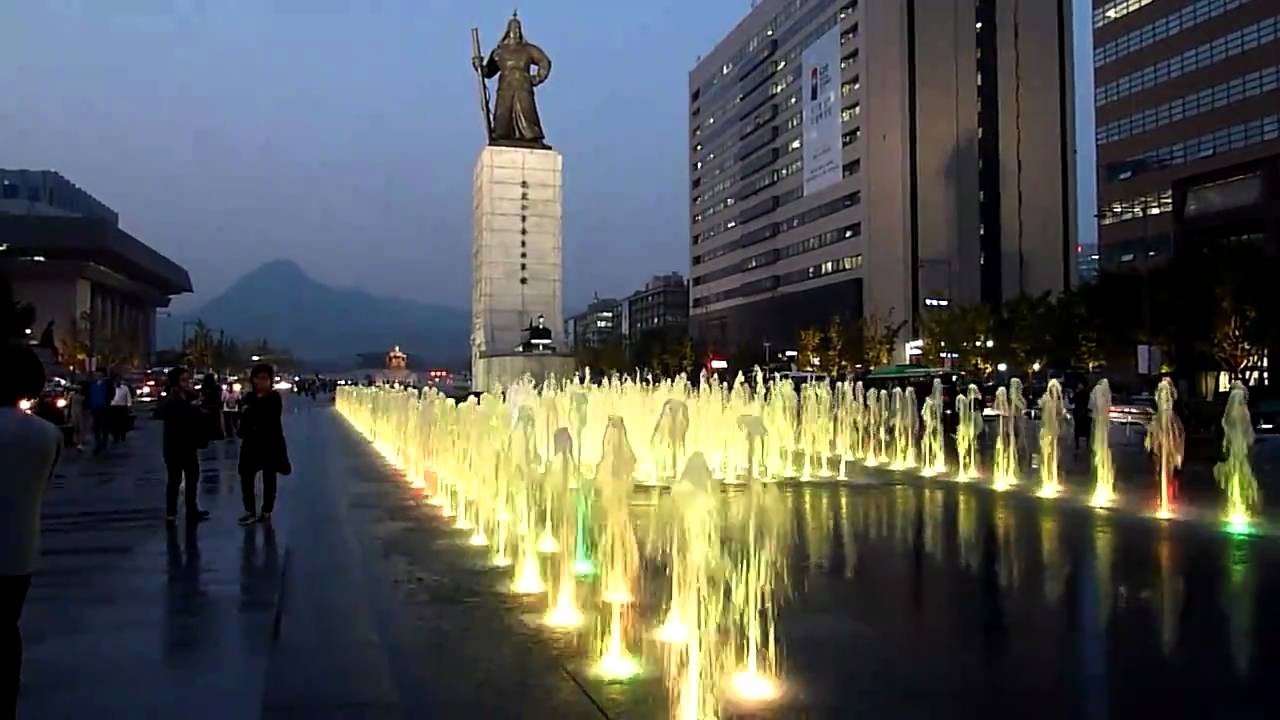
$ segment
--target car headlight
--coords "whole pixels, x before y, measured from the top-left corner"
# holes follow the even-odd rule
[[[58,398],[55,402],[55,406],[60,409],[65,408],[69,402],[64,398]]]
[[[30,400],[24,399],[19,401],[19,409],[25,412],[30,412],[32,407],[32,403]]]

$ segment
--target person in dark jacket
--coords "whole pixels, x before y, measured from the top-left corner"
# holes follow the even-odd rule
[[[212,440],[222,440],[223,436],[221,412],[222,408],[222,388],[215,374],[209,373],[202,378],[200,393],[200,403],[205,416],[207,439]]]
[[[163,454],[167,472],[166,497],[166,522],[176,522],[179,488],[185,481],[185,505],[187,523],[196,523],[208,519],[209,513],[198,508],[199,449],[207,444],[207,419],[199,404],[199,397],[192,388],[191,375],[185,368],[175,368],[169,371],[167,378],[168,389],[165,398],[160,402],[159,415],[163,422]]]
[[[242,441],[238,467],[245,513],[239,520],[240,525],[249,525],[255,522],[270,523],[277,492],[277,475],[291,473],[282,423],[283,401],[279,393],[273,389],[274,368],[267,364],[259,364],[252,369],[250,378],[252,390],[242,401],[239,435]],[[260,472],[262,476],[263,500],[260,515],[256,511],[255,480]]]
[[[87,397],[87,406],[91,415],[94,438],[94,454],[101,454],[106,448],[110,433],[110,406],[114,393],[114,389],[111,385],[105,371],[99,370],[96,379],[88,386]]]

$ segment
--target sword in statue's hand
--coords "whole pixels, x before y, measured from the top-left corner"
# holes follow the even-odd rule
[[[484,59],[481,50],[478,28],[473,28],[471,32],[472,38],[473,53],[472,64],[477,73],[480,89],[481,107],[484,118],[487,141],[492,141],[492,119],[489,104],[488,88],[484,78]]]

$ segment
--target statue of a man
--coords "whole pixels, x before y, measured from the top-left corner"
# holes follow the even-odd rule
[[[534,89],[548,79],[551,67],[550,59],[539,47],[525,41],[520,20],[514,16],[508,22],[506,33],[484,63],[477,57],[472,61],[485,80],[499,76],[495,105],[492,115],[491,143],[498,145],[512,145],[524,147],[548,148],[535,102]],[[530,73],[531,65],[536,69]]]

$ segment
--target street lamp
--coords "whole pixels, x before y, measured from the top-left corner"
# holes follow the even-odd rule
[[[250,360],[254,362],[258,362],[262,359],[262,355],[255,355],[257,354],[250,356]]]

